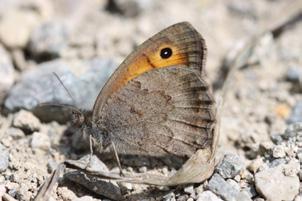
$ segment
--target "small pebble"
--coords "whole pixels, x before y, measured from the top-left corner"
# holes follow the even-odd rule
[[[32,54],[36,57],[41,56],[56,57],[58,57],[63,50],[67,47],[68,35],[67,29],[64,25],[64,24],[58,21],[56,22],[47,22],[40,25],[36,28],[34,30],[31,36],[29,44],[29,49],[31,53]]]
[[[262,167],[264,163],[262,158],[258,158],[254,160],[248,165],[247,169],[248,168],[252,173],[255,173]]]
[[[298,147],[294,145],[290,145],[290,146],[284,148],[286,155],[290,157],[291,158],[295,158],[298,151]]]
[[[240,178],[245,180],[248,181],[252,181],[254,179],[253,174],[252,174],[247,170],[245,169],[241,172],[240,177]]]
[[[221,199],[216,195],[212,192],[210,191],[204,191],[204,192],[199,195],[198,194],[197,201],[222,201],[222,199]]]
[[[8,167],[9,163],[9,153],[5,147],[1,144],[0,145],[0,172],[4,172]]]
[[[289,81],[296,83],[300,81],[302,81],[302,68],[299,66],[293,66],[295,67],[290,67],[287,72],[286,75],[286,79]]]
[[[249,186],[244,188],[243,191],[245,191],[248,195],[250,198],[257,196],[258,194],[254,186],[253,185],[249,185]]]
[[[176,201],[175,195],[174,192],[171,192],[163,196],[163,201]]]
[[[267,165],[270,167],[276,167],[282,164],[286,164],[286,159],[284,158],[280,158],[276,159],[272,161]]]
[[[147,171],[147,167],[145,166],[139,168],[139,172],[144,173],[148,172]]]
[[[17,128],[11,127],[6,130],[6,135],[13,137],[15,139],[20,139],[24,137],[25,135],[24,133],[21,129]]]
[[[294,137],[298,136],[298,133],[302,131],[302,122],[298,122],[296,123],[290,124],[285,131],[282,136],[283,138],[287,140]]]
[[[47,134],[39,132],[34,132],[32,136],[31,145],[32,148],[34,149],[38,149],[45,150],[45,151],[49,150],[49,149],[51,145],[49,136]]]
[[[295,176],[299,173],[300,169],[300,164],[298,160],[294,159],[292,159],[292,160],[288,162],[289,163],[285,165],[284,171],[284,175],[289,176]]]
[[[10,56],[3,46],[0,44],[0,86],[0,104],[2,104],[2,103],[10,89],[14,83],[15,79],[15,75],[13,63],[12,62]]]
[[[249,201],[251,200],[248,196],[247,194],[244,194],[239,191],[230,184],[223,179],[223,177],[216,173],[211,177],[211,178],[207,186],[209,190],[220,196],[227,201],[239,200],[244,201]]]
[[[241,159],[237,155],[231,154],[226,154],[221,162],[216,169],[219,174],[224,178],[233,178],[240,173],[241,170],[243,169],[244,165]]]
[[[196,196],[195,192],[194,187],[193,185],[190,185],[184,188],[184,192],[190,195],[190,197],[195,198]]]
[[[265,201],[265,199],[261,198],[258,198],[254,199],[254,201]]]
[[[274,144],[270,141],[264,141],[266,142],[261,142],[259,146],[259,150],[258,150],[260,155],[270,154],[274,146]]]
[[[199,186],[195,188],[195,192],[198,194],[200,194],[204,192],[204,184],[203,184],[199,185]]]
[[[0,198],[2,198],[2,196],[6,193],[6,189],[4,185],[2,184],[0,184]]]
[[[285,153],[284,146],[280,145],[278,145],[274,147],[273,150],[273,157],[276,158],[281,158],[285,157],[286,154]]]
[[[186,195],[183,195],[177,196],[177,201],[188,201],[186,200],[190,199],[188,195],[184,194]],[[147,201],[147,200],[146,199],[146,201]]]
[[[272,135],[271,138],[273,142],[277,145],[280,145],[283,141],[282,137],[283,136],[279,135],[275,134],[277,135]]]
[[[295,106],[294,106],[290,115],[287,121],[290,124],[295,123],[302,122],[302,101],[298,101],[300,102],[297,102]]]
[[[36,117],[31,113],[27,111],[23,110],[22,110],[15,114],[13,121],[13,125],[14,127],[22,129],[26,134],[29,134],[35,131],[39,131],[40,127],[41,129],[41,124],[38,118]]]
[[[76,198],[71,201],[94,201],[94,198],[90,196],[84,196],[82,197]]]

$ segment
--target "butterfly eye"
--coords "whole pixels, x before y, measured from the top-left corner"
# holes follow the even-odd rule
[[[160,54],[161,58],[166,59],[172,56],[172,52],[173,53],[171,48],[163,48],[160,52]]]

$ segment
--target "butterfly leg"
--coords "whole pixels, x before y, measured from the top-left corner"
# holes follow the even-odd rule
[[[90,164],[93,154],[93,144],[92,137],[93,136],[89,135],[89,141],[90,155],[89,162]]]
[[[89,136],[89,146],[90,150],[89,159],[86,165],[85,169],[87,169],[91,163],[93,155],[93,144],[92,135],[90,134],[88,134]],[[86,130],[84,128],[83,132],[84,136],[87,136],[87,134]]]
[[[121,165],[119,157],[117,152],[116,149],[114,142],[111,142],[111,144],[113,151],[115,159],[120,170],[120,175],[123,176],[124,176]]]

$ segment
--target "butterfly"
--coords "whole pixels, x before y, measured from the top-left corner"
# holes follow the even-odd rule
[[[212,147],[216,123],[215,106],[215,101],[208,83],[205,79],[206,46],[203,37],[187,22],[181,22],[167,28],[153,36],[142,44],[124,60],[102,88],[96,99],[92,112],[76,115],[74,122],[79,125],[84,125],[85,132],[91,136],[101,151],[113,143],[118,154],[133,155],[144,155],[157,157],[174,156],[189,158],[198,150]]]

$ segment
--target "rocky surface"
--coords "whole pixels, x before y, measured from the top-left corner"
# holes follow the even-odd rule
[[[90,110],[101,88],[120,62],[138,45],[149,37],[167,26],[180,21],[189,21],[204,37],[208,46],[207,79],[214,87],[215,97],[222,94],[220,83],[227,68],[223,66],[226,56],[233,52],[243,41],[248,39],[264,27],[271,18],[276,19],[276,10],[282,6],[282,1],[263,0],[259,1],[221,0],[214,1],[174,0],[163,1],[141,0],[108,0],[102,1],[68,0],[54,1],[32,0],[28,1],[16,0],[3,0],[0,4],[0,187],[0,197],[4,200],[30,200],[35,197],[42,183],[61,162],[68,159],[78,159],[88,153],[87,142],[76,136],[81,132],[65,121],[70,119],[69,109],[73,107]],[[155,187],[135,184],[106,182],[91,178],[72,172],[61,177],[49,200],[108,200],[119,199],[121,195],[133,200],[200,201],[233,201],[238,200],[255,201],[302,200],[302,70],[302,23],[298,20],[295,25],[287,28],[279,36],[267,34],[255,48],[246,65],[234,73],[224,101],[224,110],[220,112],[221,117],[220,138],[217,156],[217,165],[214,173],[205,183],[173,187]],[[164,166],[153,169],[146,165],[135,167],[123,164],[123,172],[131,173],[140,172],[161,173],[167,175],[176,170]],[[115,172],[119,171],[115,163],[109,163],[109,170]],[[93,168],[106,168],[102,162],[98,161]]]

